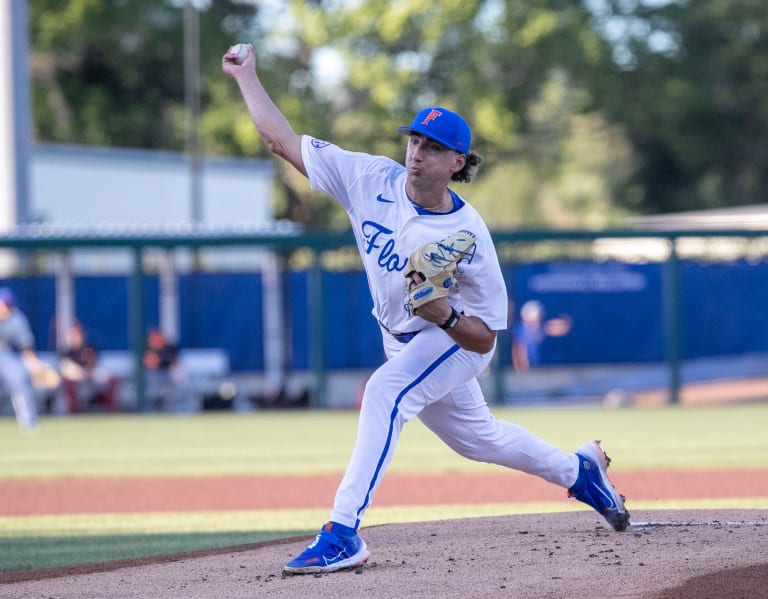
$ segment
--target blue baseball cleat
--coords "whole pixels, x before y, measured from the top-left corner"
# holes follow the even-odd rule
[[[286,573],[295,574],[330,572],[361,565],[367,560],[370,554],[364,541],[357,535],[355,530],[337,523],[330,522],[324,525],[311,544],[299,555],[287,563],[282,570]]]
[[[623,495],[619,494],[608,479],[607,470],[610,460],[600,446],[600,441],[587,441],[575,451],[580,460],[578,477],[575,483],[568,491],[568,495],[591,506],[602,515],[615,531],[625,531],[629,523],[630,514],[625,508]]]

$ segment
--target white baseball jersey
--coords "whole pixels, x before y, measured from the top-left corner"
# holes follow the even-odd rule
[[[410,254],[418,247],[426,243],[439,240],[463,228],[477,235],[476,248],[470,262],[461,262],[457,276],[458,285],[451,289],[449,301],[457,310],[481,318],[491,330],[504,330],[507,326],[507,293],[494,245],[488,229],[477,211],[453,192],[454,208],[450,213],[428,213],[411,202],[405,191],[406,171],[402,165],[388,158],[344,150],[333,144],[304,136],[302,140],[302,155],[312,188],[326,193],[338,201],[348,214],[365,269],[374,305],[373,314],[389,331],[402,332],[418,331],[433,325],[416,316],[410,316],[404,307],[407,298],[404,273]]]

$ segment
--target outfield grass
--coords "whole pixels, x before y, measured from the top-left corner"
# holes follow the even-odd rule
[[[20,435],[12,418],[0,419],[0,479],[17,478],[84,476],[170,476],[246,474],[332,473],[343,472],[355,435],[357,414],[352,411],[295,411],[289,412],[209,413],[187,416],[159,415],[103,415],[43,419],[39,434]],[[768,404],[607,410],[595,407],[573,408],[495,408],[496,417],[516,422],[564,449],[574,448],[588,438],[601,438],[615,461],[615,469],[751,467],[768,466],[768,435],[764,434],[768,418]],[[416,420],[406,426],[390,470],[419,472],[474,471],[497,466],[483,465],[456,456]]]
[[[12,418],[0,419],[0,479],[83,476],[198,476],[235,474],[342,473],[355,436],[356,412],[298,412],[210,413],[188,416],[150,415],[106,415],[43,419],[39,434],[20,435]],[[546,409],[538,408],[494,408],[497,417],[517,422],[563,448],[574,448],[587,438],[601,438],[614,459],[615,470],[664,468],[693,469],[739,467],[768,467],[767,404],[606,410],[595,407]],[[233,545],[311,533],[327,516],[327,510],[268,511],[0,518],[0,571],[98,561]],[[498,470],[497,466],[478,464],[454,455],[417,421],[406,426],[390,470],[404,472],[448,472]],[[373,509],[366,515],[366,524],[560,510],[564,504],[545,504]],[[675,507],[765,507],[765,501],[757,500],[675,503]]]

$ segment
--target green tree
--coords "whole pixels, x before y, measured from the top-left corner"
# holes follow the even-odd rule
[[[261,78],[297,131],[328,139],[347,147],[402,158],[404,143],[395,127],[408,122],[416,109],[429,103],[445,104],[464,113],[473,124],[475,146],[487,159],[477,184],[462,192],[499,227],[519,224],[604,225],[622,213],[620,208],[647,209],[654,179],[641,176],[657,156],[639,133],[646,106],[624,103],[606,92],[627,86],[627,77],[636,77],[648,94],[653,87],[647,78],[656,75],[638,60],[634,71],[616,60],[617,44],[601,29],[599,16],[581,4],[559,0],[439,0],[428,3],[421,0],[336,2],[300,0],[273,4],[225,0],[209,3],[200,14],[202,98],[201,147],[205,154],[270,156],[251,124],[234,83],[220,72],[223,50],[236,41],[253,41]],[[183,0],[73,0],[66,3],[30,0],[35,135],[41,140],[103,145],[184,150],[189,118],[184,105]],[[313,226],[347,226],[344,214],[327,198],[315,196],[301,177],[277,160],[279,215]],[[345,69],[339,82],[318,57],[330,52],[340,57]],[[626,182],[637,148],[641,151],[634,179]],[[632,135],[633,146],[626,143],[625,129]],[[649,51],[648,61],[660,58]]]
[[[99,145],[181,150],[185,147],[187,128],[185,104],[183,4],[153,0],[111,1],[93,0],[30,0],[31,73],[35,135],[39,140]],[[255,10],[234,1],[214,2],[204,14],[200,28],[201,70],[206,78],[219,66],[221,54],[249,25]],[[204,104],[208,101],[208,88],[203,86]]]
[[[341,5],[331,12],[318,3],[297,3],[297,35],[311,48],[330,44],[345,60],[348,74],[343,87],[332,91],[324,118],[330,122],[330,138],[348,147],[402,158],[404,144],[395,127],[408,122],[416,109],[431,103],[444,104],[465,114],[473,125],[474,144],[486,158],[478,184],[466,191],[471,201],[498,225],[533,224],[604,225],[618,214],[611,201],[613,189],[621,183],[632,157],[619,128],[612,128],[596,112],[589,85],[594,77],[611,64],[611,45],[591,27],[591,13],[578,4],[553,0],[540,0],[515,3],[480,0],[404,1],[393,3],[368,0]],[[595,144],[616,143],[625,151],[612,154],[604,144],[588,164],[574,148],[588,138]]]
[[[637,212],[665,212],[764,202],[768,185],[768,153],[765,142],[768,131],[768,11],[763,0],[701,0],[650,5],[640,2],[604,1],[598,19],[604,34],[613,43],[616,67],[595,83],[594,94],[608,119],[623,125],[638,156],[637,168],[626,187],[616,195],[616,201]]]

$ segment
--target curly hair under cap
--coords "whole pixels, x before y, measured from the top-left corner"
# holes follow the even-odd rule
[[[482,157],[472,150],[470,153],[466,155],[466,160],[463,168],[452,175],[451,179],[452,181],[469,183],[469,182],[473,181],[476,176],[482,161]]]

